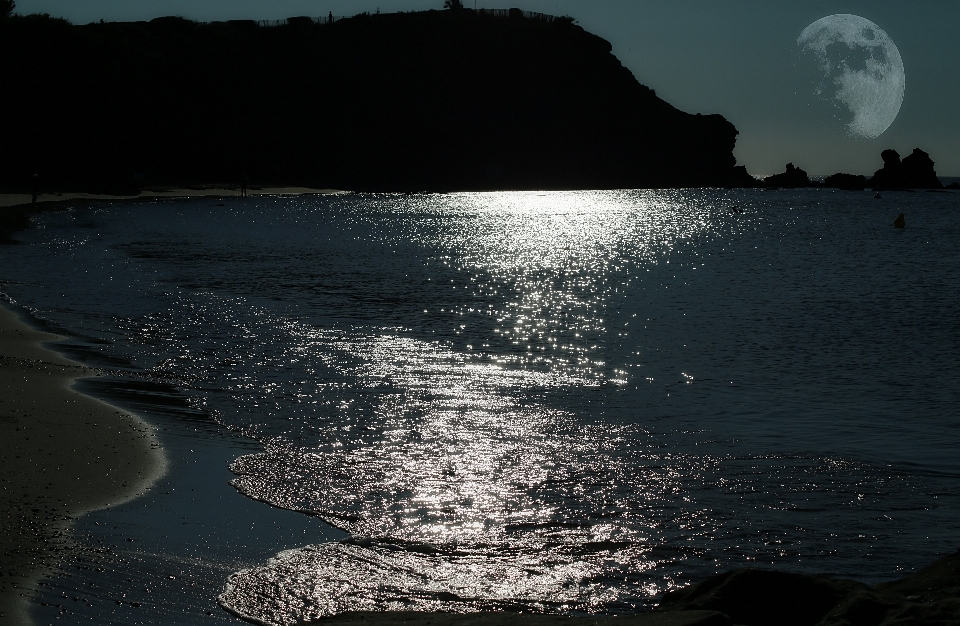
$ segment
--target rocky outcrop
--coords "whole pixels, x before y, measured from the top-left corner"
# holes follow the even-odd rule
[[[864,190],[866,185],[866,177],[862,175],[854,175],[843,173],[838,173],[827,177],[823,182],[823,186],[829,188],[834,188],[844,190]]]
[[[769,176],[762,181],[765,187],[795,188],[812,186],[806,171],[800,168],[795,167],[792,163],[787,163],[785,172],[778,174]]]
[[[239,180],[245,173],[253,183],[382,190],[752,186],[756,183],[732,156],[738,132],[724,117],[680,112],[638,81],[611,52],[611,44],[566,19],[517,12],[461,10],[357,16],[325,24],[301,17],[271,27],[243,21],[202,24],[172,17],[145,22],[75,25],[42,16],[13,17],[0,23],[0,83],[17,91],[4,101],[7,124],[0,159],[0,184],[22,181],[37,173],[54,188],[95,182],[129,188],[135,179],[145,185]]]
[[[700,611],[714,611],[726,614],[735,625],[750,626],[943,626],[960,624],[960,552],[957,552],[904,579],[871,587],[855,581],[748,568],[717,575],[695,585],[669,593],[661,601],[658,610],[667,612]]]
[[[934,167],[934,163],[926,152],[916,148],[910,155],[901,160],[900,155],[893,149],[884,150],[881,154],[884,164],[883,168],[877,171],[867,184],[877,189],[943,189],[942,184],[937,177]]]

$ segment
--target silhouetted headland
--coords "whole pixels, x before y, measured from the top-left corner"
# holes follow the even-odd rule
[[[739,131],[721,116],[683,113],[656,96],[611,54],[611,44],[563,18],[520,12],[459,9],[329,19],[292,18],[271,27],[251,21],[200,23],[170,16],[146,22],[76,25],[46,16],[16,16],[0,21],[0,81],[7,87],[4,149],[0,155],[0,183],[6,188],[28,186],[31,175],[38,172],[45,187],[121,191],[152,185],[251,180],[257,183],[376,190],[616,188],[757,185],[731,154]]]

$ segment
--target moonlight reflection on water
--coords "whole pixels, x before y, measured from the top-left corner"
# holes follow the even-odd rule
[[[256,441],[233,461],[234,487],[255,500],[321,518],[350,533],[346,542],[308,545],[340,534],[311,531],[282,542],[274,559],[204,556],[205,565],[234,575],[204,583],[226,609],[264,623],[287,624],[346,610],[391,608],[622,613],[646,609],[659,592],[734,566],[757,564],[878,581],[952,550],[960,528],[955,390],[960,388],[955,304],[960,296],[960,225],[951,194],[905,194],[897,199],[912,227],[897,230],[872,195],[826,191],[662,190],[629,191],[251,198],[220,205],[205,199],[43,213],[20,245],[1,249],[4,291],[89,343],[89,353],[175,387],[189,399],[195,419],[211,417]],[[126,594],[127,577],[112,578],[93,569],[72,581]],[[194,553],[169,554],[157,545],[157,557],[137,556],[165,575],[171,558],[187,563]],[[171,514],[188,534],[189,509]],[[172,506],[163,493],[151,493],[153,506]],[[256,522],[243,537],[269,533]]]
[[[469,219],[457,220],[438,235],[442,248],[457,252],[456,257],[441,255],[440,262],[470,279],[463,287],[481,298],[485,291],[504,292],[502,306],[478,311],[489,318],[499,350],[488,353],[489,343],[456,353],[439,344],[390,335],[358,338],[291,326],[292,354],[342,354],[332,364],[351,363],[341,374],[364,382],[375,402],[376,425],[342,427],[352,434],[309,450],[275,449],[236,461],[237,488],[256,499],[321,516],[360,538],[350,543],[306,547],[283,555],[270,565],[235,575],[221,601],[238,613],[273,622],[318,617],[347,610],[422,609],[471,610],[521,605],[542,610],[593,610],[624,598],[623,581],[637,585],[665,497],[682,489],[677,468],[662,468],[658,454],[643,450],[645,431],[632,425],[611,429],[581,424],[571,412],[536,400],[538,395],[627,384],[627,373],[606,363],[595,345],[608,331],[603,315],[608,302],[629,283],[610,279],[640,258],[654,262],[680,240],[708,227],[706,218],[679,220],[667,197],[654,196],[639,220],[633,208],[613,201],[608,193],[567,195],[497,194]],[[477,312],[469,300],[446,311],[464,330]],[[268,610],[264,590],[283,595],[279,613]],[[661,586],[648,581],[640,585],[640,596],[654,594]],[[454,198],[469,209],[476,209],[477,197]]]

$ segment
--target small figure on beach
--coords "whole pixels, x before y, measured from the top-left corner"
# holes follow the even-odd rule
[[[334,19],[333,18],[332,11],[330,11],[328,17],[328,24],[333,23]]]
[[[894,224],[895,228],[905,228],[905,223],[904,214],[902,213],[895,219]]]
[[[247,178],[246,174],[244,174],[241,179],[241,197],[246,197],[247,195]]]
[[[40,189],[39,180],[39,175],[34,173],[32,177],[31,184],[32,204],[35,205],[39,194],[39,187]]]
[[[876,199],[881,199],[882,197],[879,191],[874,195],[875,200]]]

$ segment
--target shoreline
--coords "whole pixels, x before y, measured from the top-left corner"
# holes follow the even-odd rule
[[[43,193],[38,195],[37,203],[32,205],[32,194],[0,193],[0,244],[9,243],[10,234],[29,227],[29,215],[36,213],[67,208],[75,203],[104,202],[146,202],[159,200],[197,198],[224,199],[239,199],[243,197],[238,189],[227,187],[176,187],[178,188],[146,190],[136,195],[119,195],[78,192],[52,193]],[[347,192],[342,190],[301,187],[274,187],[254,188],[250,187],[248,191],[247,197],[264,196],[333,195]]]
[[[163,199],[195,197],[209,197],[238,198],[242,197],[239,189],[228,187],[175,187],[167,189],[148,189],[136,194],[103,194],[82,192],[42,193],[38,195],[37,206],[82,200],[93,201],[119,201]],[[308,195],[312,194],[325,195],[345,192],[342,190],[292,186],[278,187],[248,188],[248,196],[292,195]],[[0,193],[0,208],[31,206],[32,196],[27,193]]]
[[[74,519],[92,511],[112,507],[138,497],[166,472],[166,462],[152,427],[138,417],[72,389],[76,379],[97,375],[94,371],[41,346],[59,336],[33,330],[5,305],[0,303],[0,434],[5,450],[0,460],[0,515],[4,528],[0,543],[0,621],[19,626],[31,625],[28,603],[41,580],[68,545],[69,527]]]

